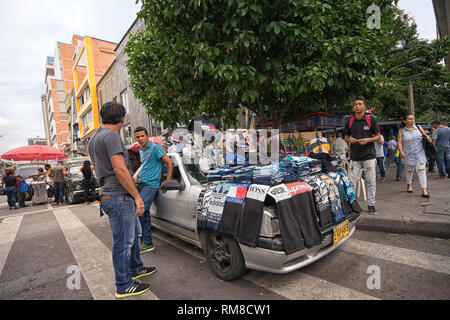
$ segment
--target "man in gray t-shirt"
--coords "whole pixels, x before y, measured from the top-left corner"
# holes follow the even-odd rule
[[[131,168],[128,157],[128,153],[125,148],[119,133],[113,130],[105,128],[99,128],[89,144],[89,152],[94,165],[95,171],[101,188],[100,195],[111,195],[130,194],[122,185],[118,179],[113,169],[110,159],[110,157],[116,154],[123,154],[126,167],[132,176]]]
[[[88,148],[101,189],[101,211],[108,216],[113,236],[112,258],[115,274],[116,291],[115,298],[124,298],[144,293],[149,290],[149,284],[134,281],[138,278],[151,275],[156,271],[156,267],[145,267],[140,258],[140,241],[139,237],[142,232],[138,217],[143,215],[145,207],[144,203],[134,183],[131,172],[127,153],[119,134],[124,122],[126,112],[124,106],[113,102],[104,104],[100,112],[102,119],[103,125],[90,140]]]
[[[439,171],[439,175],[436,179],[445,179],[450,177],[450,128],[442,125],[440,121],[434,121],[432,124],[435,129],[432,139],[436,146],[437,150],[435,157],[437,165]]]

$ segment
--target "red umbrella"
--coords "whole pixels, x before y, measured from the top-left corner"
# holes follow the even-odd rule
[[[37,161],[54,160],[59,159],[68,158],[68,155],[61,151],[57,149],[48,146],[40,145],[31,145],[13,149],[1,155],[2,159],[13,161]]]

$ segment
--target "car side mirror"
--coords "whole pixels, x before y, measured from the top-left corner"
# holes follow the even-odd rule
[[[166,180],[161,184],[160,189],[164,191],[171,191],[176,190],[181,191],[185,189],[185,185],[182,181],[181,183],[176,180]]]

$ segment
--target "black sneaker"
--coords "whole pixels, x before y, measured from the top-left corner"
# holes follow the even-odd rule
[[[149,290],[150,285],[145,283],[141,283],[137,281],[133,281],[135,282],[128,288],[122,291],[120,291],[116,292],[115,297],[117,299],[125,298],[127,297],[139,295]]]
[[[142,277],[154,274],[156,271],[156,267],[143,267],[143,269],[139,272],[137,274],[133,274],[131,275],[133,280],[136,280]]]
[[[377,215],[378,213],[376,209],[375,210],[375,206],[368,206],[368,213],[373,215]]]

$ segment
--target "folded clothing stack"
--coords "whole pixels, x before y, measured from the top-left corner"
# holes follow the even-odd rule
[[[273,184],[279,183],[283,181],[284,174],[283,173],[280,169],[279,163],[274,163],[274,164],[263,166],[258,167],[254,168],[253,173],[253,183],[270,185]]]
[[[252,181],[254,166],[247,166],[249,167],[245,167],[238,169],[234,172],[234,176],[235,182],[244,183],[251,183]]]
[[[222,171],[222,180],[229,181],[234,181],[235,179],[235,171],[238,170],[242,168],[242,166],[238,166],[234,167],[230,167],[226,168]]]
[[[207,178],[208,182],[217,181],[219,181],[223,179],[222,175],[223,175],[225,170],[229,170],[232,167],[225,165],[219,168],[208,170]]]
[[[279,165],[281,173],[282,173],[283,177],[283,182],[286,182],[295,181],[297,177],[296,171],[294,166],[292,162],[290,161],[281,161]]]

